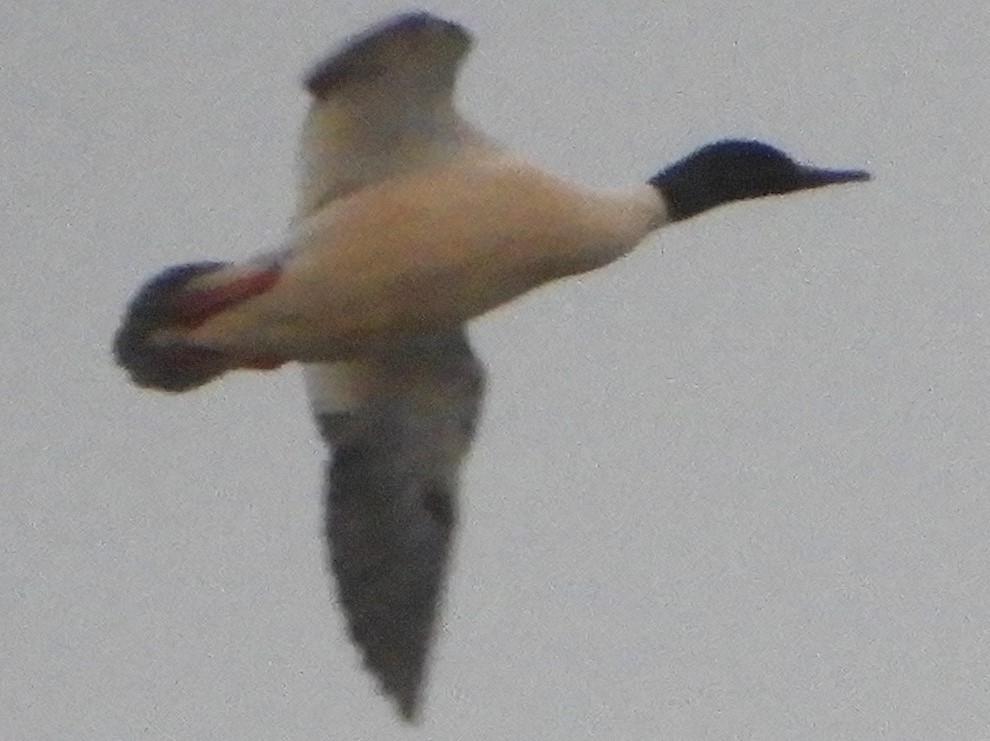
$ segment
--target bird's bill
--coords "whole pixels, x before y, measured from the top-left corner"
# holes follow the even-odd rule
[[[810,167],[803,167],[800,181],[802,190],[830,185],[857,182],[863,182],[871,180],[871,174],[864,170],[851,170],[829,169]]]

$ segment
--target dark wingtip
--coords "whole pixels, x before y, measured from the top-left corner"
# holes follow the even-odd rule
[[[420,725],[422,721],[419,705],[418,696],[400,696],[395,697],[398,707],[400,716],[403,722],[412,725]]]
[[[150,342],[151,333],[176,324],[176,308],[174,299],[192,279],[225,266],[222,262],[202,262],[173,267],[156,276],[141,289],[130,304],[113,343],[113,353],[117,364],[126,370],[135,384],[142,387],[174,392],[186,391],[206,383],[230,368],[221,354],[206,349],[166,347]]]
[[[399,14],[383,21],[352,37],[323,60],[313,66],[303,79],[304,88],[317,99],[325,99],[335,92],[366,75],[376,73],[373,65],[368,69],[362,69],[361,60],[375,51],[377,47],[388,39],[403,35],[433,32],[447,34],[457,39],[465,51],[470,46],[471,34],[462,26],[424,11],[418,11]]]

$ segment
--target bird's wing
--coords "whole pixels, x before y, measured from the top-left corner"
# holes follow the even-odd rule
[[[301,176],[298,218],[304,218],[336,198],[396,175],[440,164],[470,148],[492,149],[493,145],[460,117],[452,101],[459,69],[471,45],[471,35],[459,25],[423,12],[397,16],[351,39],[310,70],[303,81],[312,99],[301,137],[300,156]]]
[[[331,451],[327,469],[326,522],[330,564],[352,636],[384,691],[396,700],[404,718],[412,719],[416,713],[455,520],[458,469],[470,443],[481,399],[484,373],[461,330],[446,336],[425,338],[415,347],[388,357],[343,363],[311,364],[304,367],[310,399],[320,430]],[[453,101],[458,72],[471,44],[471,35],[460,26],[425,13],[399,15],[353,38],[310,70],[304,81],[312,100],[301,132],[298,219],[305,219],[336,199],[389,178],[440,165],[472,151],[490,151],[497,148],[461,118]]]
[[[482,398],[484,373],[461,330],[448,335],[426,338],[402,354],[364,363],[307,366],[306,378],[313,410],[326,443],[333,448],[326,472],[326,532],[329,542],[329,560],[353,640],[363,653],[365,665],[377,678],[383,691],[394,699],[406,721],[416,717],[435,620],[444,584],[452,533],[456,522],[459,468],[471,442]],[[348,408],[341,408],[341,386],[349,388]]]

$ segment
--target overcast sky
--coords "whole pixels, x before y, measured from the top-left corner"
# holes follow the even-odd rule
[[[984,0],[938,3],[636,1],[436,2],[426,7],[468,25],[478,36],[459,95],[464,113],[496,137],[554,171],[602,185],[640,181],[700,144],[728,135],[759,136],[817,165],[872,169],[874,183],[732,206],[660,233],[629,258],[596,275],[555,285],[477,322],[472,336],[491,373],[485,416],[464,479],[462,523],[421,729],[403,728],[361,667],[333,601],[321,537],[321,446],[308,414],[297,370],[237,375],[185,397],[138,391],[111,362],[109,347],[122,308],[138,284],[163,265],[200,258],[237,259],[274,244],[292,213],[295,137],[306,101],[297,83],[303,69],[348,34],[404,6],[389,2],[244,3],[32,0],[0,7],[0,201],[3,205],[0,484],[0,738],[9,739],[975,739],[990,736],[990,408],[989,17]]]

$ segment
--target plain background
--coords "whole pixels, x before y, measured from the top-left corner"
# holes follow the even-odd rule
[[[988,181],[990,18],[984,0],[929,2],[436,2],[429,9],[464,23],[478,34],[459,95],[464,112],[490,133],[548,168],[600,185],[640,181],[700,144],[728,135],[759,136],[819,165],[872,169],[874,183],[725,208],[658,234],[628,259],[597,274],[551,287],[477,322],[472,335],[491,372],[485,418],[464,478],[463,521],[421,729],[402,728],[361,667],[332,600],[321,538],[321,448],[296,373],[241,374],[182,398],[137,391],[112,364],[109,346],[120,312],[136,286],[163,265],[196,258],[241,258],[276,243],[292,210],[294,138],[306,101],[297,83],[303,69],[348,35],[404,6],[389,2],[243,3],[31,0],[0,8],[0,201],[3,205],[0,485],[0,739],[980,739],[990,737],[990,475]]]

